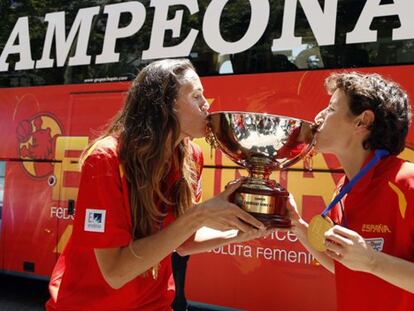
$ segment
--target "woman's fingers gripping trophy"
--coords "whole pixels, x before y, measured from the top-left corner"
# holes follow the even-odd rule
[[[236,229],[242,232],[247,232],[253,230],[265,230],[265,226],[258,220],[235,204],[230,202],[229,199],[233,193],[242,183],[243,179],[238,180],[228,184],[223,192],[212,198],[200,204],[199,208],[204,208],[205,220],[203,225],[217,230],[223,230]]]

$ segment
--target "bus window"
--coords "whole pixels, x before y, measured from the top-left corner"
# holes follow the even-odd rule
[[[269,0],[269,17],[262,34],[258,33],[256,38],[243,51],[226,54],[211,46],[203,32],[206,13],[215,2],[208,0],[198,0],[198,12],[192,14],[188,8],[183,5],[168,5],[168,19],[172,20],[180,14],[179,31],[167,29],[162,33],[162,46],[166,48],[180,46],[193,30],[197,32],[187,53],[179,57],[189,57],[201,76],[210,76],[232,74],[246,74],[303,70],[329,69],[406,64],[412,63],[414,56],[414,38],[393,39],[395,29],[410,27],[401,21],[398,15],[381,16],[373,17],[369,29],[376,32],[375,40],[356,43],[348,43],[347,36],[355,30],[359,20],[366,10],[368,1],[356,0],[337,0],[336,11],[323,13],[325,18],[334,20],[335,33],[330,42],[321,45],[317,38],[322,26],[314,25],[319,9],[312,11],[298,0],[295,11],[288,13],[285,5],[287,0]],[[140,1],[145,9],[145,19],[142,26],[127,37],[119,37],[113,43],[113,50],[116,55],[109,62],[98,62],[105,40],[110,40],[107,33],[108,14],[103,12],[107,2],[94,0],[82,1],[82,8],[101,6],[101,10],[92,14],[90,25],[85,23],[84,38],[88,34],[89,42],[85,56],[92,55],[88,64],[74,65],[60,60],[60,65],[53,65],[54,57],[63,49],[52,44],[49,48],[51,57],[49,65],[36,62],[32,69],[22,70],[13,70],[19,60],[19,53],[10,51],[6,59],[11,69],[7,72],[0,70],[0,87],[9,87],[62,84],[130,81],[134,78],[138,70],[153,60],[144,58],[144,52],[149,50],[151,42],[157,41],[154,37],[154,18],[158,6],[151,6],[150,0]],[[12,5],[0,5],[0,46],[5,46],[19,17],[30,17],[27,30],[30,37],[31,58],[35,61],[42,59],[47,40],[47,33],[52,33],[48,23],[44,22],[46,14],[53,12],[65,12],[65,20],[66,28],[77,27],[75,22],[80,8],[70,2],[56,2],[46,6],[34,5],[23,5],[23,1],[14,1]],[[233,45],[242,40],[251,27],[252,9],[252,1],[228,1],[220,12],[219,26],[220,40]],[[291,46],[278,45],[278,41],[282,36],[294,37],[302,43]],[[126,11],[119,16],[119,27],[127,27],[131,22],[131,14]],[[68,58],[76,52],[77,39],[72,36],[71,49],[67,45],[64,52]],[[155,53],[150,57],[178,57],[165,50],[160,56]],[[294,23],[289,27],[285,25],[286,18]],[[321,14],[325,4],[321,4]],[[385,4],[393,1],[381,1]]]
[[[221,63],[220,67],[219,74],[230,74],[234,72],[232,66],[231,61],[229,60],[225,60],[225,61]]]

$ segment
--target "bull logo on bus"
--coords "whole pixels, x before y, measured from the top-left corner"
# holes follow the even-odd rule
[[[51,161],[54,159],[55,153],[56,140],[62,133],[61,127],[57,121],[52,116],[44,114],[39,114],[30,119],[21,120],[16,129],[16,133],[18,142],[19,154],[22,160],[30,160],[21,162],[25,170],[31,177],[43,178],[52,174],[54,169]]]

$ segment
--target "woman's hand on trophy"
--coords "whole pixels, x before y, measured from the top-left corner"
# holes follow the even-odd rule
[[[287,203],[287,208],[291,222],[291,227],[289,230],[296,234],[297,236],[302,235],[306,235],[306,231],[308,224],[304,221],[299,212],[298,209],[297,205],[292,194],[289,194],[289,199]]]
[[[228,184],[223,192],[212,198],[198,205],[197,210],[202,213],[203,222],[199,225],[222,231],[233,229],[237,229],[241,232],[260,231],[265,231],[265,227],[262,223],[233,203],[229,202],[229,198],[237,188],[241,185],[243,178]]]
[[[292,194],[289,194],[289,198],[287,204],[287,208],[291,222],[298,222],[302,219],[300,214],[295,200]]]

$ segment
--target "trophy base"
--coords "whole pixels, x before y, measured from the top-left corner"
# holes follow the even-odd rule
[[[258,213],[254,213],[250,212],[250,214],[258,220],[262,222],[268,229],[275,228],[291,228],[291,222],[289,219],[283,218],[278,215],[273,215]]]
[[[267,180],[264,181],[260,180],[249,179],[244,183],[234,192],[233,202],[260,221],[268,228],[291,228],[291,222],[288,216],[287,205],[289,194],[285,189],[275,182]]]

